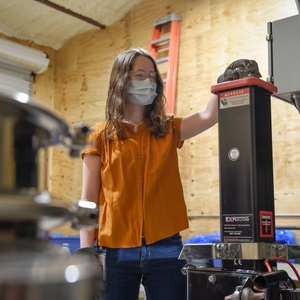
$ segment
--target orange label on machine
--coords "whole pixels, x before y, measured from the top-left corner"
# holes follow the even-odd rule
[[[242,88],[223,92],[220,93],[220,109],[232,108],[233,107],[248,105],[250,104],[250,89],[251,88],[247,87],[246,88]]]

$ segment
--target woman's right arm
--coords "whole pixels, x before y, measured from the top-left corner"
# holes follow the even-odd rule
[[[100,168],[101,170],[101,161],[99,156],[95,156],[87,154],[85,154],[83,158],[83,171],[82,190],[82,194],[81,199],[90,201],[95,202],[98,207],[99,205],[98,201],[101,184]],[[88,247],[92,247],[94,244],[95,228],[91,229],[80,229],[80,248]]]

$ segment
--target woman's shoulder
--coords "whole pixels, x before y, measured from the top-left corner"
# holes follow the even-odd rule
[[[91,126],[91,129],[95,131],[99,131],[101,132],[105,127],[106,122],[99,122]]]
[[[94,140],[100,137],[103,130],[104,130],[106,122],[99,122],[91,126],[89,135],[90,137],[90,139]]]
[[[183,118],[178,116],[172,115],[171,114],[168,118],[168,123],[173,125],[174,126],[180,126],[182,119]]]

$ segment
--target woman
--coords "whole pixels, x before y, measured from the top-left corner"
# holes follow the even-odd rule
[[[90,136],[93,145],[86,148],[83,152],[83,181],[82,198],[97,203],[100,207],[99,230],[80,230],[81,247],[92,247],[95,240],[97,244],[102,246],[106,253],[106,284],[102,300],[137,300],[141,283],[144,287],[147,300],[186,300],[186,277],[180,272],[186,261],[177,260],[183,245],[179,232],[188,227],[187,211],[184,200],[178,165],[177,148],[181,148],[184,140],[191,138],[214,125],[217,121],[217,96],[212,96],[206,108],[194,114],[181,118],[167,115],[165,111],[165,99],[163,93],[163,83],[155,61],[149,53],[140,48],[127,50],[118,56],[112,67],[106,109],[106,122],[96,124]]]

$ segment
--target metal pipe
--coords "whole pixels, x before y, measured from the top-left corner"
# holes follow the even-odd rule
[[[190,219],[205,218],[218,218],[221,216],[217,214],[208,214],[206,215],[188,215],[189,220]]]

